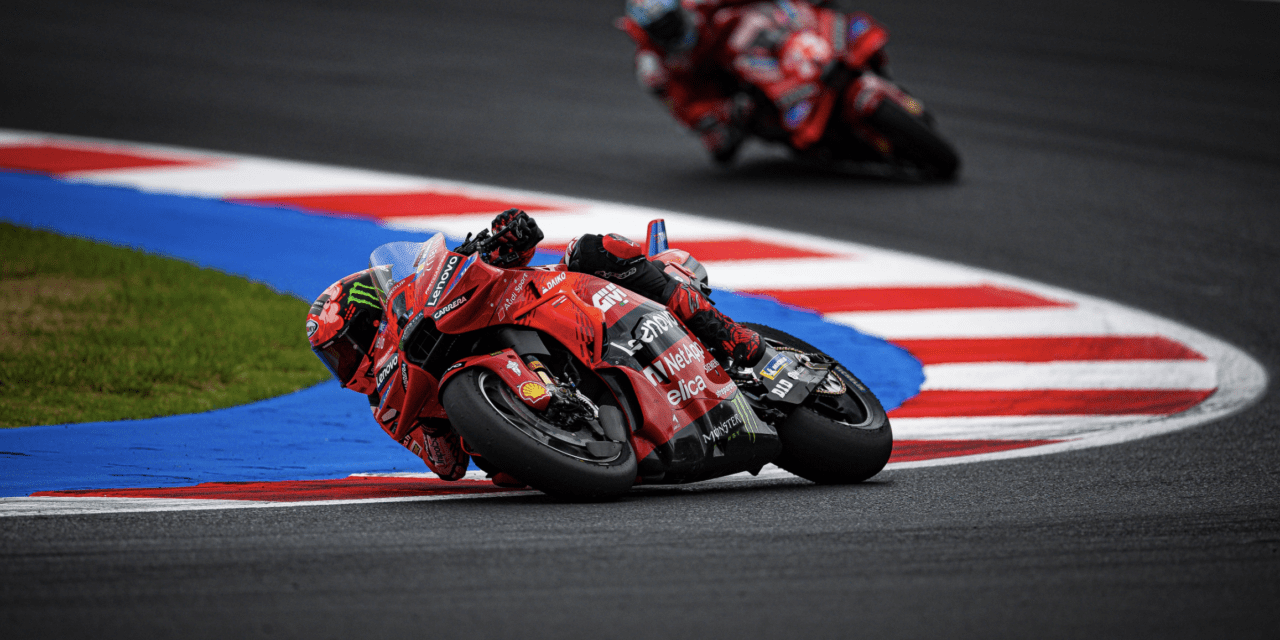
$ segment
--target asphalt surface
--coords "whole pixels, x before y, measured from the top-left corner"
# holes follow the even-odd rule
[[[1131,304],[1224,338],[1257,358],[1274,376],[1280,352],[1280,3],[1231,0],[870,2],[861,5],[888,24],[897,77],[931,107],[966,161],[955,184],[925,185],[815,171],[754,147],[735,170],[718,171],[631,78],[629,42],[609,26],[622,2],[437,0],[426,2],[72,2],[49,0],[6,8],[0,34],[0,126],[174,144],[431,175],[663,207],[819,233],[991,268]],[[886,473],[862,486],[829,488],[794,480],[763,486],[645,492],[609,505],[558,504],[538,497],[260,510],[0,519],[0,625],[6,638],[60,634],[105,636],[466,637],[1273,637],[1280,624],[1280,399],[1273,386],[1258,405],[1214,424],[1134,443],[1047,457]]]

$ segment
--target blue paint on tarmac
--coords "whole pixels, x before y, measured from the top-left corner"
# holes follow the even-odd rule
[[[261,481],[336,478],[362,472],[427,471],[421,460],[384,435],[370,417],[366,400],[329,382],[274,399],[206,413],[141,420],[0,429],[0,497],[21,496],[44,490],[185,486],[201,482]],[[365,266],[371,249],[383,243],[400,240],[423,241],[428,235],[387,229],[367,220],[315,215],[287,208],[230,203],[211,199],[147,193],[132,189],[78,184],[30,174],[0,172],[0,219],[21,225],[138,249],[249,278],[309,301],[334,281]],[[775,301],[718,291],[714,296],[720,308],[733,318],[777,326],[814,344],[850,367],[890,409],[917,393],[924,376],[919,362],[898,347],[848,328],[825,322],[816,314],[782,306]],[[541,262],[559,258],[543,252]]]

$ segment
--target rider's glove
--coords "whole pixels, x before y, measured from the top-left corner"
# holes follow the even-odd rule
[[[491,230],[497,238],[499,246],[487,255],[487,263],[506,268],[526,266],[534,256],[536,246],[545,236],[534,219],[520,209],[509,209],[496,216],[491,225]],[[505,228],[507,232],[497,235]]]

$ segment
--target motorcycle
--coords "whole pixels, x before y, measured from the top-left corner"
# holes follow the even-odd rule
[[[806,342],[771,327],[750,325],[766,339],[766,354],[754,368],[728,369],[663,306],[595,276],[567,271],[563,265],[503,269],[480,260],[509,230],[483,231],[450,252],[441,233],[423,243],[395,242],[376,248],[369,259],[389,327],[399,335],[400,375],[379,376],[379,385],[399,377],[407,395],[404,407],[425,407],[438,401],[478,467],[492,474],[503,472],[550,495],[578,501],[617,498],[636,484],[673,484],[700,481],[746,471],[755,474],[769,462],[818,483],[857,483],[884,468],[892,448],[891,426],[878,400],[849,370]],[[670,275],[709,290],[705,268],[686,252],[666,246],[664,222],[650,222],[648,253]]]
[[[897,173],[927,180],[953,179],[961,163],[955,147],[939,133],[933,113],[892,79],[885,50],[888,30],[866,13],[849,13],[789,0],[777,0],[724,9],[716,17],[731,16],[737,21],[726,40],[734,60],[732,73],[727,69],[715,80],[735,95],[733,114],[748,136],[788,146],[799,159],[825,166],[859,163],[885,167]],[[618,24],[639,42],[644,32],[624,18]]]

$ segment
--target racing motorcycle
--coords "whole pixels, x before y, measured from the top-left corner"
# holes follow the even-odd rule
[[[719,81],[736,95],[734,114],[749,136],[788,146],[799,159],[826,166],[854,163],[869,164],[926,180],[953,179],[961,162],[955,147],[942,136],[930,111],[891,77],[885,50],[889,35],[887,29],[866,13],[847,13],[792,0],[776,0],[725,10],[742,14],[727,41],[733,50],[735,73],[724,72]],[[638,36],[623,20],[622,25],[634,38]]]
[[[767,342],[765,355],[754,368],[728,369],[663,306],[593,275],[566,271],[564,265],[503,269],[481,260],[508,230],[491,233],[487,229],[450,252],[441,233],[423,243],[395,242],[377,248],[371,256],[375,282],[393,328],[399,332],[402,375],[391,377],[422,407],[438,400],[477,466],[490,473],[504,472],[547,494],[569,499],[597,500],[618,497],[636,484],[678,484],[759,470],[769,462],[818,483],[856,483],[873,476],[885,466],[892,448],[891,426],[878,400],[850,371],[814,347],[782,331],[750,324]],[[663,221],[650,222],[647,254],[671,275],[709,290],[705,268],[686,252],[667,247]]]

